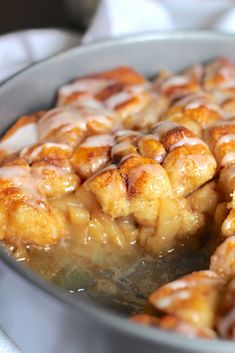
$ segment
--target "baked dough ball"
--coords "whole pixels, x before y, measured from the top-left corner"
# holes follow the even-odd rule
[[[114,166],[102,171],[96,176],[87,181],[86,188],[93,193],[101,205],[104,212],[109,214],[116,218],[117,217],[133,214],[140,224],[154,225],[156,221],[159,204],[159,198],[163,195],[167,196],[171,194],[171,186],[167,175],[164,169],[155,161],[151,159],[139,156],[126,158],[118,167]]]
[[[229,98],[234,96],[235,88],[235,65],[231,63],[228,59],[224,58],[219,58],[210,62],[205,66],[203,78],[203,88],[207,91],[212,93],[216,102],[220,104]]]
[[[217,273],[219,276],[227,281],[231,280],[235,275],[235,236],[230,236],[221,244],[217,247],[214,253],[211,257],[210,264],[210,269]]]
[[[74,152],[71,160],[72,164],[76,171],[82,178],[87,179],[99,170],[106,166],[110,160],[110,155],[111,149],[114,144],[114,137],[111,135],[96,135],[85,138],[84,142],[77,147]]]
[[[174,315],[178,318],[201,327],[213,328],[215,324],[216,315],[225,285],[225,283],[215,272],[207,270],[208,271],[201,271],[192,273],[177,280],[169,283],[157,289],[154,293],[150,295],[149,300],[150,304],[157,310],[166,314]]]
[[[105,112],[96,109],[83,107],[76,108],[74,107],[67,106],[63,107],[55,108],[45,113],[38,121],[38,133],[40,142],[52,142],[68,144],[72,146],[75,146],[82,141],[82,139],[88,135],[97,134],[104,134],[109,132],[116,128],[116,123],[115,118]]]
[[[161,317],[152,316],[147,314],[140,314],[132,317],[131,320],[136,323],[148,326],[157,327],[164,330],[174,332],[178,334],[183,335],[189,338],[197,338],[212,339],[217,337],[215,331],[207,327],[202,326],[202,327],[198,326],[194,324],[181,319],[178,316],[168,315]]]
[[[37,183],[31,173],[30,167],[23,161],[18,161],[18,164],[5,166],[0,169],[0,217],[1,239],[5,240],[16,247],[25,244],[33,244],[43,246],[55,244],[60,239],[66,235],[66,227],[65,220],[62,214],[51,206],[37,187]]]
[[[222,338],[226,339],[235,340],[235,306],[234,302],[235,296],[235,278],[233,278],[227,286],[225,292],[224,296],[219,309],[218,314],[216,326],[219,333]]]
[[[202,137],[203,130],[217,121],[221,119],[221,113],[218,105],[213,102],[213,99],[210,95],[203,92],[192,94],[182,98],[174,103],[172,105],[163,115],[162,119],[172,121],[184,126],[200,137]]]
[[[59,91],[57,104],[58,106],[69,105],[107,110],[116,114],[125,127],[138,129],[143,128],[148,128],[156,122],[162,112],[166,107],[165,99],[155,94],[152,89],[152,84],[136,71],[129,67],[118,67],[116,69],[93,74],[80,78],[70,84],[62,87]]]
[[[70,161],[73,151],[72,147],[66,144],[48,142],[42,144],[34,145],[23,149],[20,154],[21,157],[31,164],[31,172],[43,194],[50,198],[55,198],[74,191],[80,183],[80,179],[76,174]]]

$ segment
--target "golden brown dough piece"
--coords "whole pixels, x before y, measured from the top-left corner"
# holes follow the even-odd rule
[[[198,63],[199,64],[193,64],[193,65],[189,67],[184,70],[183,70],[182,74],[188,77],[194,81],[201,85],[202,83],[203,78],[204,74],[204,66],[202,64]]]
[[[218,164],[220,168],[229,166],[235,163],[235,123],[232,118],[232,120],[220,121],[209,128],[205,132],[205,138],[209,146],[214,154]]]
[[[234,199],[235,181],[235,123],[232,119],[225,121],[221,121],[217,123],[206,131],[206,139],[217,160],[218,166],[221,170],[220,169],[219,182],[219,186],[224,195],[224,199],[228,201],[227,207],[230,211],[227,217],[222,224],[222,228],[221,232],[223,237],[231,236],[235,234],[235,203]]]
[[[133,69],[129,67],[120,67],[112,70],[86,76],[78,79],[72,83],[63,87],[59,90],[57,106],[69,105],[78,106],[107,110],[115,113],[127,128],[138,128],[149,127],[157,121],[162,111],[167,107],[164,99],[157,96],[152,90],[152,84],[141,75]]]
[[[61,238],[65,236],[66,232],[65,220],[62,214],[51,206],[47,201],[41,191],[38,187],[37,182],[31,173],[30,168],[25,162],[21,160],[9,165],[0,168],[0,225],[1,231],[0,235],[1,239],[5,240],[11,244],[18,246],[29,243],[44,246],[54,244]]]
[[[180,319],[198,326],[208,328],[213,328],[215,324],[216,315],[225,286],[225,283],[215,272],[207,270],[209,271],[202,271],[196,272],[169,283],[157,289],[154,293],[150,295],[149,300],[150,304],[157,310],[166,314],[174,315]]]
[[[156,221],[158,206],[159,208],[159,198],[163,195],[166,197],[171,194],[171,186],[167,175],[164,169],[155,161],[151,159],[139,156],[128,158],[121,162],[119,167],[114,166],[102,171],[96,176],[87,181],[86,188],[93,193],[101,205],[105,213],[111,214],[114,217],[126,216],[132,213],[141,224],[154,225]]]
[[[163,145],[160,141],[158,137],[154,135],[151,131],[145,134],[138,131],[128,130],[120,130],[115,133],[115,137],[116,143],[112,149],[111,154],[112,159],[116,162],[120,161],[124,157],[137,155],[136,156],[142,155],[141,156],[154,159],[159,163],[162,163],[166,155],[166,151]]]
[[[211,257],[210,264],[210,269],[217,273],[219,276],[227,281],[231,280],[235,275],[235,236],[229,236],[223,243],[218,246],[214,253]]]
[[[171,122],[162,122],[157,124],[153,130],[155,135],[158,135],[161,142],[168,153],[163,162],[163,165],[170,179],[173,190],[176,195],[185,196],[194,191],[209,180],[213,178],[216,170],[216,162],[207,145],[190,131],[188,129]]]
[[[182,98],[171,105],[171,106],[162,117],[163,120],[167,120],[175,122],[186,127],[200,137],[202,137],[203,130],[217,121],[221,119],[221,115],[219,107],[214,103],[212,98],[210,95],[203,92],[192,94]]]
[[[216,338],[216,334],[214,330],[205,326],[198,326],[193,324],[192,322],[188,322],[183,320],[176,316],[170,315],[168,315],[163,317],[160,321],[159,327],[164,330],[172,331],[190,338],[199,338],[210,339],[214,339]]]
[[[24,148],[19,155],[31,164],[31,168],[32,174],[35,178],[44,194],[48,197],[58,197],[70,192],[75,191],[77,186],[80,184],[80,180],[74,171],[70,161],[73,149],[69,145],[49,142],[37,145],[33,145],[28,148]]]
[[[192,193],[187,197],[187,200],[193,210],[197,210],[201,213],[206,214],[212,219],[214,218],[214,215],[217,207],[221,199],[221,194],[218,190],[216,181],[210,181]]]
[[[147,314],[140,314],[132,317],[131,320],[136,323],[149,326],[157,327],[161,329],[174,332],[185,336],[191,338],[202,338],[211,339],[216,338],[216,334],[213,330],[209,328],[204,326],[200,327],[184,320],[172,315],[167,315],[163,317],[159,318],[160,317],[151,316]]]
[[[231,97],[234,98],[235,88],[235,65],[231,63],[228,59],[224,58],[219,58],[212,61],[205,66],[203,80],[203,88],[207,91],[212,93],[217,103],[221,104]]]
[[[111,149],[114,144],[114,137],[111,135],[97,135],[91,136],[86,138],[75,150],[71,160],[74,168],[81,177],[87,179],[95,173],[106,165],[110,160],[110,155]]]
[[[39,142],[50,142],[63,143],[75,146],[82,141],[82,139],[88,135],[108,133],[117,128],[115,118],[105,112],[91,108],[79,107],[79,108],[64,106],[66,107],[55,108],[45,113],[38,121],[38,126]]]
[[[217,321],[217,325],[216,326],[219,333],[222,338],[227,339],[235,340],[235,278],[233,278],[226,288],[223,300],[222,301],[219,309]]]
[[[30,115],[20,117],[16,122],[5,134],[0,141],[0,161],[4,159],[4,158],[13,154],[13,155],[19,152],[23,148],[30,145],[38,142],[37,122],[39,117],[44,113],[41,112]]]
[[[194,77],[187,76],[182,74],[183,75],[175,75],[168,73],[167,73],[156,77],[154,84],[154,88],[157,93],[166,98],[168,104],[171,104],[173,101],[181,98],[188,95],[199,92],[201,89],[200,85]]]

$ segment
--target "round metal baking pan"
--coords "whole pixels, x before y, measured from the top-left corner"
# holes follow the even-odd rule
[[[50,285],[9,256],[0,247],[0,326],[6,331],[25,353],[128,353],[154,353],[235,353],[235,343],[222,341],[192,340],[156,329],[140,326],[130,322],[124,317],[86,297],[76,298]],[[218,56],[226,56],[235,62],[235,36],[208,32],[179,32],[173,33],[150,34],[105,41],[75,48],[41,62],[19,73],[2,84],[0,88],[0,128],[2,132],[20,115],[52,106],[58,87],[78,76],[92,72],[112,68],[119,65],[130,65],[134,67],[145,75],[150,77],[159,69],[164,67],[174,70],[179,70],[194,63],[203,62]]]

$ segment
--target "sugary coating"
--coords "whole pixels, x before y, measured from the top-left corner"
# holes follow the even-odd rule
[[[149,301],[152,306],[159,311],[168,314],[174,315],[181,319],[193,324],[203,327],[213,328],[215,323],[216,314],[221,298],[222,293],[224,289],[225,283],[215,272],[207,270],[208,271],[199,271],[183,277],[178,280],[169,283],[159,288],[149,297]]]
[[[213,178],[216,170],[216,161],[208,148],[204,142],[198,138],[190,131],[186,128],[171,122],[161,122],[156,125],[153,133],[158,135],[167,152],[169,152],[163,162],[163,165],[170,179],[174,191],[176,195],[185,196],[192,192],[209,180]]]
[[[16,246],[29,243],[44,246],[54,244],[67,234],[64,216],[50,205],[38,187],[35,178],[32,176],[30,168],[24,161],[19,161],[18,164],[5,166],[0,169],[0,216],[1,232],[0,238]]]
[[[157,92],[166,97],[169,102],[170,103],[177,99],[179,99],[187,95],[189,95],[200,91],[200,86],[198,82],[192,77],[191,77],[184,75],[176,75],[168,73],[169,74],[162,75],[156,79],[154,86],[156,91]]]
[[[189,322],[183,320],[175,316],[171,315],[167,315],[160,318],[159,317],[151,316],[147,314],[140,314],[132,317],[131,320],[136,323],[140,324],[159,328],[165,330],[174,332],[185,336],[191,338],[201,338],[212,339],[216,337],[216,333],[213,330],[206,327],[200,327]]]
[[[82,140],[87,135],[105,133],[112,131],[116,126],[115,118],[101,111],[90,108],[79,108],[69,107],[65,107],[55,108],[45,113],[38,122],[38,132],[40,141],[46,141],[69,144],[69,145],[74,146]]]
[[[235,189],[235,168],[235,126],[234,119],[230,119],[228,120],[219,122],[210,127],[205,133],[206,139],[217,161],[219,172],[219,180],[218,185],[220,189],[224,196],[224,200],[228,202],[227,206],[228,212],[229,210],[227,217],[222,224],[221,233],[223,237],[233,236],[235,233],[235,203],[234,199],[235,195],[234,191]]]
[[[216,334],[214,330],[213,329],[206,326],[201,326],[195,325],[191,322],[188,322],[183,320],[176,316],[170,315],[168,315],[163,317],[160,321],[159,327],[164,330],[173,331],[177,333],[185,336],[189,338],[197,338],[210,339],[214,339],[216,338]]]
[[[219,309],[216,327],[219,333],[222,338],[227,339],[235,340],[235,301],[234,303],[235,297],[235,278],[233,278],[226,288],[224,296]]]
[[[40,116],[40,112],[39,114],[34,114],[20,117],[16,122],[5,134],[0,141],[0,161],[12,154],[16,153],[25,147],[29,146],[38,142],[37,128],[37,124],[38,116]]]
[[[218,163],[219,167],[226,167],[231,165],[235,163],[235,123],[232,118],[232,120],[221,121],[215,124],[208,129],[205,133],[205,138],[215,157]]]
[[[235,277],[235,236],[230,236],[221,244],[217,247],[214,253],[211,258],[210,263],[210,269],[217,273],[219,276],[227,281],[234,277]]]
[[[164,169],[155,160],[139,156],[135,157],[130,157],[121,162],[119,167],[114,166],[102,171],[96,176],[87,181],[86,188],[94,194],[101,205],[105,213],[111,214],[114,217],[126,216],[132,212],[136,218],[140,223],[148,225],[154,225],[156,220],[159,203],[159,197],[162,195],[170,195],[171,191],[170,183],[167,175]]]
[[[209,63],[205,66],[203,78],[203,88],[207,91],[212,92],[215,99],[218,103],[223,103],[227,99],[234,95],[235,89],[235,65],[225,58],[219,58]]]
[[[106,166],[110,160],[110,155],[111,149],[114,144],[114,137],[111,135],[98,135],[92,136],[86,138],[83,143],[76,147],[71,160],[73,166],[79,175],[83,178],[87,179],[99,170]]]
[[[118,115],[121,119],[124,125],[128,128],[138,128],[149,127],[158,120],[159,116],[166,106],[165,102],[163,98],[159,99],[159,105],[157,96],[152,90],[152,84],[132,68],[128,67],[119,67],[112,70],[89,75],[78,79],[70,84],[63,87],[59,90],[57,105],[62,106],[68,105],[101,109],[111,111]]]
[[[172,121],[177,123],[186,127],[197,135],[201,137],[204,129],[215,123],[222,118],[219,106],[214,103],[213,99],[210,95],[205,93],[200,92],[194,94],[188,95],[173,103],[163,116],[162,119]]]
[[[73,169],[70,160],[72,156],[72,149],[70,145],[48,142],[43,144],[33,145],[20,151],[20,157],[27,161],[31,166],[31,171],[33,176],[37,181],[44,194],[48,197],[57,197],[62,196],[66,193],[75,191],[80,182],[80,180]]]

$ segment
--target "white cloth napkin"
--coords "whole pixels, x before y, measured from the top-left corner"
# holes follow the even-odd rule
[[[107,38],[126,34],[139,33],[150,31],[161,31],[195,29],[214,29],[226,32],[235,32],[235,4],[234,0],[159,0],[102,0],[99,6],[96,14],[89,29],[83,39],[84,44],[98,39]]]
[[[88,43],[99,39],[113,37],[126,34],[130,34],[151,31],[168,31],[178,29],[213,29],[221,31],[235,33],[235,4],[233,0],[144,0],[101,0],[99,7],[90,27],[83,38],[83,43]],[[80,41],[79,35],[75,32],[58,29],[45,29],[43,30],[29,30],[5,35],[0,38],[0,81],[6,78],[37,61],[69,48],[77,45]],[[20,351],[5,334],[0,329],[0,353],[20,353]]]
[[[0,37],[0,81],[5,79],[20,70],[30,65],[35,62],[74,46],[79,45],[80,37],[76,32],[59,29],[39,29],[37,30],[28,30],[7,34]]]

